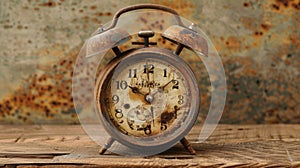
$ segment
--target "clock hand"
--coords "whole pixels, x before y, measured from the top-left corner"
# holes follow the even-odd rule
[[[176,81],[172,79],[173,80],[171,80],[164,85],[159,87],[159,90],[162,91],[163,91],[165,87],[169,85],[171,82]]]
[[[132,91],[133,93],[140,94],[144,96],[146,96],[144,93],[140,92],[140,90],[136,87],[128,86]]]
[[[141,92],[140,91],[137,87],[128,86],[132,91],[134,93],[139,94],[143,96],[144,96],[144,98],[147,103],[151,103],[153,100],[153,96],[147,93],[148,94],[145,94]]]
[[[155,127],[154,122],[154,116],[153,107],[151,106],[150,108],[152,116],[153,127]]]
[[[148,86],[150,82],[148,81],[150,80],[149,73],[149,69],[147,64],[147,76]],[[149,87],[148,95],[149,95],[151,91],[150,86]]]

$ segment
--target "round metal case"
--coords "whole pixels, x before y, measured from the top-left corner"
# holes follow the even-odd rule
[[[200,100],[199,91],[196,78],[188,65],[179,57],[167,49],[153,48],[152,47],[135,50],[128,51],[112,60],[99,75],[96,85],[95,99],[99,113],[99,117],[107,132],[116,140],[126,146],[139,150],[151,149],[165,147],[170,147],[182,139],[191,129],[197,117],[199,108]]]

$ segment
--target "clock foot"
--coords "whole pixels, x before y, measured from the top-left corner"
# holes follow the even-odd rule
[[[196,152],[191,145],[188,140],[184,137],[182,137],[184,138],[180,140],[180,141],[184,147],[190,154],[195,155],[196,153]]]
[[[99,154],[102,155],[106,152],[108,148],[110,148],[113,143],[115,140],[111,137],[109,138],[108,139],[104,145],[104,146],[101,147],[99,151]]]

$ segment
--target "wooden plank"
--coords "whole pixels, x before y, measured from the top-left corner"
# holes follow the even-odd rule
[[[189,155],[179,143],[167,151],[157,155],[146,158],[134,157],[124,157],[108,153],[108,154],[100,156],[97,153],[99,147],[88,137],[79,125],[62,125],[22,126],[0,125],[0,166],[36,167],[42,165],[46,167],[55,167],[59,166],[70,167],[83,167],[87,166],[106,167],[165,167],[169,166],[176,167],[198,167],[202,166],[217,167],[265,167],[274,166],[289,167],[291,166],[300,167],[300,125],[219,125],[213,134],[208,140],[203,143],[197,143],[200,127],[195,127],[187,137],[192,143],[197,152],[197,156]]]

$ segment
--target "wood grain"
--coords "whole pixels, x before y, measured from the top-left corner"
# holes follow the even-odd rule
[[[124,157],[109,153],[101,156],[97,153],[99,148],[85,133],[79,125],[31,125],[24,126],[0,125],[0,167],[15,167],[29,168],[42,166],[47,167],[279,167],[300,167],[300,125],[219,125],[213,134],[208,140],[203,143],[197,143],[198,133],[201,128],[197,127],[193,128],[188,137],[193,146],[197,152],[197,156],[189,155],[187,151],[179,144],[160,154],[146,158],[136,157]]]

